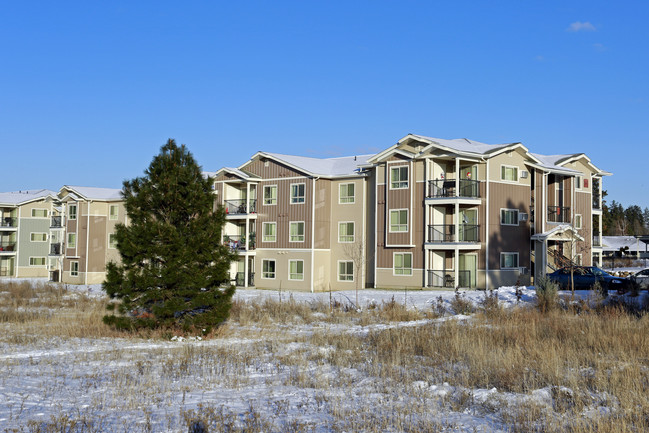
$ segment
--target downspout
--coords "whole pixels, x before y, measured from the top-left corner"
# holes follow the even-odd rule
[[[367,175],[362,178],[363,190],[363,194],[362,225],[363,229],[362,234],[362,239],[363,259],[361,262],[361,270],[360,268],[361,276],[360,274],[362,287],[364,290],[366,287],[366,260],[367,256],[366,233],[367,229],[366,208],[367,179]]]
[[[18,268],[20,260],[21,250],[20,245],[21,237],[20,239],[21,223],[20,225],[22,208],[21,205],[18,209],[17,227],[16,234],[16,247],[17,253],[14,260],[14,277],[18,277]]]
[[[378,171],[379,169],[377,165],[374,168],[374,177],[373,175],[375,192],[374,195],[374,225],[373,229],[374,233],[374,238],[373,271],[374,275],[373,280],[373,288],[377,288],[377,270],[378,262],[377,258],[378,250],[378,230],[377,232],[378,217],[377,213],[378,207]]]
[[[486,194],[485,201],[486,199],[485,220],[485,261],[485,276],[486,290],[490,289],[489,262],[489,227],[490,205],[489,196],[490,188],[489,181],[490,177],[489,162],[489,158],[486,161]]]
[[[93,200],[89,200],[87,204],[87,221],[86,238],[87,236],[86,243],[86,259],[85,263],[84,284],[88,285],[87,284],[88,275],[89,269],[88,270],[89,253],[89,246],[90,230],[90,226],[89,222],[90,218],[90,209],[92,201]]]
[[[312,183],[312,207],[311,230],[311,267],[310,272],[311,276],[310,280],[310,289],[313,294],[314,290],[314,280],[315,248],[315,218],[316,196],[316,183],[319,177],[314,177]]]

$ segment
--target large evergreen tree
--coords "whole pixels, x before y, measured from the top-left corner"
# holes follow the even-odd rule
[[[153,160],[143,176],[123,183],[123,192],[129,225],[117,225],[115,235],[122,264],[110,263],[107,268],[107,277],[103,287],[111,298],[120,301],[108,307],[115,312],[104,317],[105,323],[121,328],[144,327],[168,327],[180,325],[185,329],[198,328],[210,328],[223,322],[229,315],[234,286],[223,289],[222,284],[227,280],[230,262],[233,258],[228,248],[220,243],[220,236],[226,217],[222,208],[215,208],[212,190],[212,179],[204,177],[200,168],[185,145],[178,146],[171,138]]]

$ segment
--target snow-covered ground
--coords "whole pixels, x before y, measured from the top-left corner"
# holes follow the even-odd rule
[[[78,427],[63,431],[187,431],[186,417],[196,414],[233,426],[250,427],[249,431],[300,431],[333,432],[346,425],[349,431],[357,431],[363,423],[385,423],[386,428],[366,431],[417,431],[435,426],[435,431],[498,432],[511,430],[501,410],[525,405],[551,410],[558,390],[552,387],[544,387],[520,394],[491,389],[470,389],[418,379],[404,384],[367,375],[369,368],[341,368],[329,361],[332,351],[341,350],[330,344],[315,345],[306,337],[321,334],[334,338],[348,333],[360,336],[381,329],[419,326],[446,320],[471,320],[470,316],[454,315],[450,306],[457,294],[453,291],[406,291],[360,290],[357,304],[355,291],[324,293],[287,292],[241,289],[235,293],[235,300],[261,306],[265,299],[310,303],[335,301],[362,310],[393,301],[426,312],[442,302],[450,316],[412,321],[362,325],[319,322],[306,324],[236,325],[223,337],[206,340],[198,338],[173,338],[169,340],[147,340],[110,338],[41,338],[37,335],[22,335],[0,340],[0,431],[24,428],[36,431],[49,425],[69,426],[76,422]],[[534,304],[536,297],[534,287],[503,287],[495,291],[501,306],[506,308]],[[593,394],[591,411],[602,414],[613,409],[617,403],[610,396]],[[100,286],[68,286],[70,290],[96,297],[104,296]],[[485,299],[485,291],[465,291],[460,295],[476,306]],[[592,293],[579,290],[577,297],[588,298]],[[360,417],[357,423],[349,417]]]

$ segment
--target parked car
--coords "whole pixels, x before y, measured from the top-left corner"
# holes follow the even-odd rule
[[[628,290],[630,282],[627,278],[615,277],[597,267],[592,267],[578,266],[574,267],[573,276],[575,289],[582,290],[592,289],[593,285],[598,281],[602,287],[608,290],[617,290],[621,292]],[[557,283],[562,290],[569,290],[571,287],[571,272],[570,267],[563,267],[548,275],[551,280]]]
[[[647,289],[649,289],[649,269],[645,269],[638,272],[630,277],[630,280],[638,284],[640,288]]]

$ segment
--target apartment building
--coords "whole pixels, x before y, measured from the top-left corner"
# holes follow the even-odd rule
[[[466,139],[447,140],[410,134],[379,154],[323,159],[259,152],[238,168],[224,168],[214,173],[216,202],[225,207],[227,216],[224,239],[240,256],[232,269],[233,282],[248,287],[322,290],[360,287],[407,288],[493,288],[503,285],[526,284],[570,260],[586,265],[601,260],[601,202],[602,178],[611,174],[597,168],[585,154],[547,156],[533,153],[521,143],[488,144]]]
[[[126,213],[120,189],[73,186],[62,186],[58,194],[65,218],[64,226],[65,232],[61,280],[63,283],[76,284],[102,284],[106,275],[106,265],[111,261],[119,261],[119,256],[114,235],[116,223],[127,224],[128,219]]]
[[[60,208],[55,192],[44,189],[0,193],[0,277],[46,277],[56,274],[60,268],[60,243],[63,228],[61,223]]]

